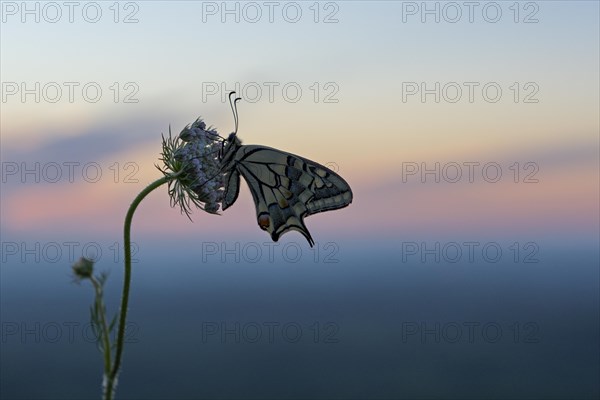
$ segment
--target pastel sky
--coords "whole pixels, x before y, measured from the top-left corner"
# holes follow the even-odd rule
[[[39,2],[39,22],[35,22],[35,2],[27,3],[34,14],[23,14],[22,2],[3,2],[0,46],[2,93],[1,143],[2,169],[2,238],[70,238],[119,237],[126,207],[143,186],[161,175],[155,168],[160,150],[160,134],[168,131],[169,123],[176,133],[200,115],[226,136],[233,128],[233,118],[225,97],[228,90],[239,88],[245,100],[239,103],[240,135],[245,144],[263,144],[298,154],[334,168],[353,186],[354,202],[349,208],[308,218],[307,224],[317,238],[343,237],[381,239],[401,237],[516,237],[597,241],[599,218],[599,4],[594,1],[561,1],[478,3],[470,23],[468,7],[429,2],[429,10],[439,10],[439,23],[435,14],[423,13],[421,2],[280,2],[273,10],[273,21],[269,23],[269,9],[260,2],[250,8],[242,3],[226,3],[232,13],[223,13],[221,2],[122,2],[117,16],[111,2],[100,2],[101,18],[93,24],[95,9],[75,8],[71,24],[65,7],[58,21],[56,11]],[[136,217],[137,235],[212,236],[225,240],[237,236],[269,239],[257,228],[251,196],[244,187],[237,204],[219,218],[196,212],[193,224],[171,207],[165,189],[151,195]],[[434,174],[421,175],[422,168],[435,169],[439,162],[439,184]],[[35,168],[39,162],[39,183],[33,173],[22,175],[24,168]],[[74,180],[69,183],[67,163],[74,166]],[[96,102],[90,101],[98,87],[103,91]],[[56,166],[60,165],[61,178],[54,182]],[[469,165],[473,165],[473,182],[468,182]],[[453,183],[459,165],[462,177]],[[503,175],[493,184],[498,168]],[[103,176],[94,180],[98,166]]]

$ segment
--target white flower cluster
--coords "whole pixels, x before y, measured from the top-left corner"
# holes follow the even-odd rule
[[[177,139],[163,140],[163,158],[166,168],[163,172],[176,175],[175,179],[169,182],[169,192],[173,204],[177,204],[189,217],[190,211],[190,202],[210,213],[217,214],[223,199],[224,187],[224,174],[221,168],[219,153],[222,147],[222,139],[215,130],[210,127],[207,129],[206,125],[199,117],[193,124],[183,129]]]

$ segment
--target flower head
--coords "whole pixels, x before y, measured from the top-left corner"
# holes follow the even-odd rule
[[[94,261],[84,257],[81,257],[72,267],[76,283],[86,279],[90,279],[93,275],[93,269]]]
[[[185,127],[177,138],[172,138],[170,130],[168,139],[163,138],[163,150],[161,159],[164,163],[164,168],[159,168],[165,175],[174,178],[169,181],[169,192],[172,206],[178,205],[183,213],[189,216],[191,212],[191,203],[207,212],[217,214],[223,198],[224,186],[224,175],[220,164],[219,155],[222,145],[222,139],[212,127],[208,127],[199,117],[194,123]]]

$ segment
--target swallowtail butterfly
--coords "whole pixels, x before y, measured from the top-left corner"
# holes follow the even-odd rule
[[[237,136],[238,120],[236,103],[239,99],[231,100],[232,91],[229,96],[235,120],[235,131],[224,141],[219,157],[221,165],[221,171],[225,172],[225,191],[221,209],[226,210],[237,200],[240,187],[240,175],[244,178],[250,189],[256,208],[258,226],[269,233],[273,241],[277,241],[282,234],[293,230],[300,231],[312,248],[314,241],[304,223],[304,217],[317,213],[347,207],[352,201],[353,195],[350,187],[344,179],[332,170],[318,163],[290,153],[259,145],[242,145]]]

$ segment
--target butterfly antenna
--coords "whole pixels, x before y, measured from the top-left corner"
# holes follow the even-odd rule
[[[239,123],[239,115],[237,109],[237,102],[242,99],[239,96],[237,99],[236,97],[233,103],[235,111],[236,116],[236,120],[235,129],[234,135],[238,135],[237,134]]]
[[[237,108],[235,105],[237,98],[236,99],[232,101],[232,94],[233,96],[236,92],[235,91],[231,91],[229,94],[229,100],[232,111],[234,118],[235,129],[234,134],[235,136],[237,133],[238,121]]]

